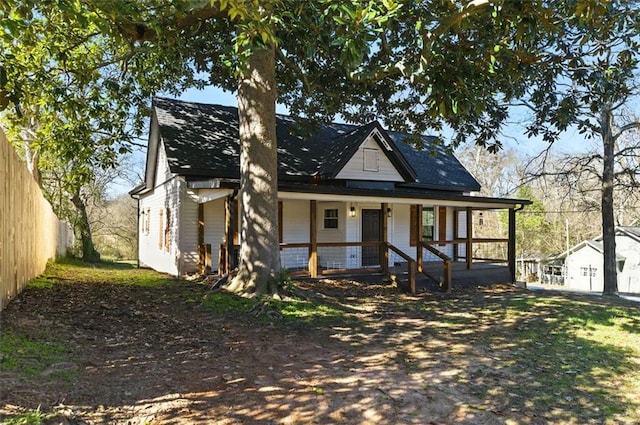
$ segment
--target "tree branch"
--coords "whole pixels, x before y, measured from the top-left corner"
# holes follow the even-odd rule
[[[612,137],[614,142],[625,132],[631,130],[636,129],[640,129],[640,121],[635,121],[626,124],[619,128],[619,131]]]
[[[308,80],[307,76],[304,71],[299,65],[288,58],[286,56],[281,49],[277,48],[276,47],[275,52],[277,57],[284,66],[298,76],[301,80],[308,94],[313,92],[313,88]]]

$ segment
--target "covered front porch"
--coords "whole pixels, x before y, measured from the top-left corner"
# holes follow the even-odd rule
[[[516,204],[494,199],[466,196],[462,199],[452,197],[415,199],[396,196],[383,197],[280,191],[279,196],[279,231],[281,264],[290,274],[315,278],[323,276],[355,274],[381,274],[413,294],[425,282],[449,292],[454,285],[483,277],[484,281],[496,278],[496,282],[515,281],[515,220]],[[238,228],[239,206],[237,192],[228,190],[216,194],[201,192],[195,194],[198,201],[198,265],[201,272],[216,272],[224,276],[236,267],[238,250],[240,242]],[[476,237],[474,227],[482,218],[480,213],[488,210],[504,210],[508,218],[504,237]],[[218,232],[212,231],[211,226],[217,226]]]

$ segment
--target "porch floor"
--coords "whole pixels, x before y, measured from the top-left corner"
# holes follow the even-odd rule
[[[485,286],[499,284],[511,283],[510,275],[508,266],[503,264],[489,263],[475,263],[470,271],[466,269],[466,263],[460,262],[456,262],[452,264],[452,288],[462,287]],[[432,277],[431,278],[422,273],[417,273],[416,278],[416,291],[440,291],[437,281],[442,277],[443,269],[442,263],[432,263],[423,263],[423,270]],[[365,272],[360,271],[355,273],[344,272],[346,273],[319,276],[318,279],[344,278],[349,278],[363,283],[380,284],[387,281],[387,276],[380,273],[379,271]],[[403,283],[407,281],[406,267],[398,266],[391,269],[392,273],[396,274]],[[304,274],[304,278],[309,279],[308,274]]]
[[[453,262],[451,273],[453,287],[460,286],[475,286],[497,284],[512,283],[508,265],[496,263],[474,263],[469,271],[464,262]],[[423,269],[425,273],[437,280],[442,276],[443,270],[442,263],[423,263]],[[432,279],[430,279],[422,273],[417,273],[421,283],[423,280],[435,284]]]

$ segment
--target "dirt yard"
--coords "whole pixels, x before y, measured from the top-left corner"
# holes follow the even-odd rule
[[[456,307],[462,319],[467,305],[482,304],[519,293],[514,287],[474,288],[448,295],[428,293],[410,297],[388,286],[329,280],[300,285],[328,305],[339,306],[342,317],[328,317],[312,324],[223,312],[214,312],[202,302],[210,286],[187,281],[159,287],[120,286],[107,283],[59,284],[43,288],[29,288],[1,314],[1,331],[64,344],[68,351],[61,360],[30,377],[18,372],[4,372],[0,378],[0,413],[7,417],[32,408],[49,414],[46,424],[455,424],[603,423],[596,417],[577,419],[566,401],[546,412],[526,402],[527,392],[518,392],[519,382],[532,379],[515,368],[493,339],[477,340],[473,333],[487,331],[470,327],[449,329],[438,318],[439,311],[419,308],[424,303]],[[462,344],[466,340],[474,343],[472,347]]]

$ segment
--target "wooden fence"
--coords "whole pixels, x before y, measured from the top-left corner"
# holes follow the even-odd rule
[[[72,241],[72,234],[69,226],[57,218],[48,202],[44,198],[41,190],[0,129],[0,310],[4,309],[8,302],[20,293],[29,280],[43,272],[49,259],[55,258],[56,254],[64,255]]]

